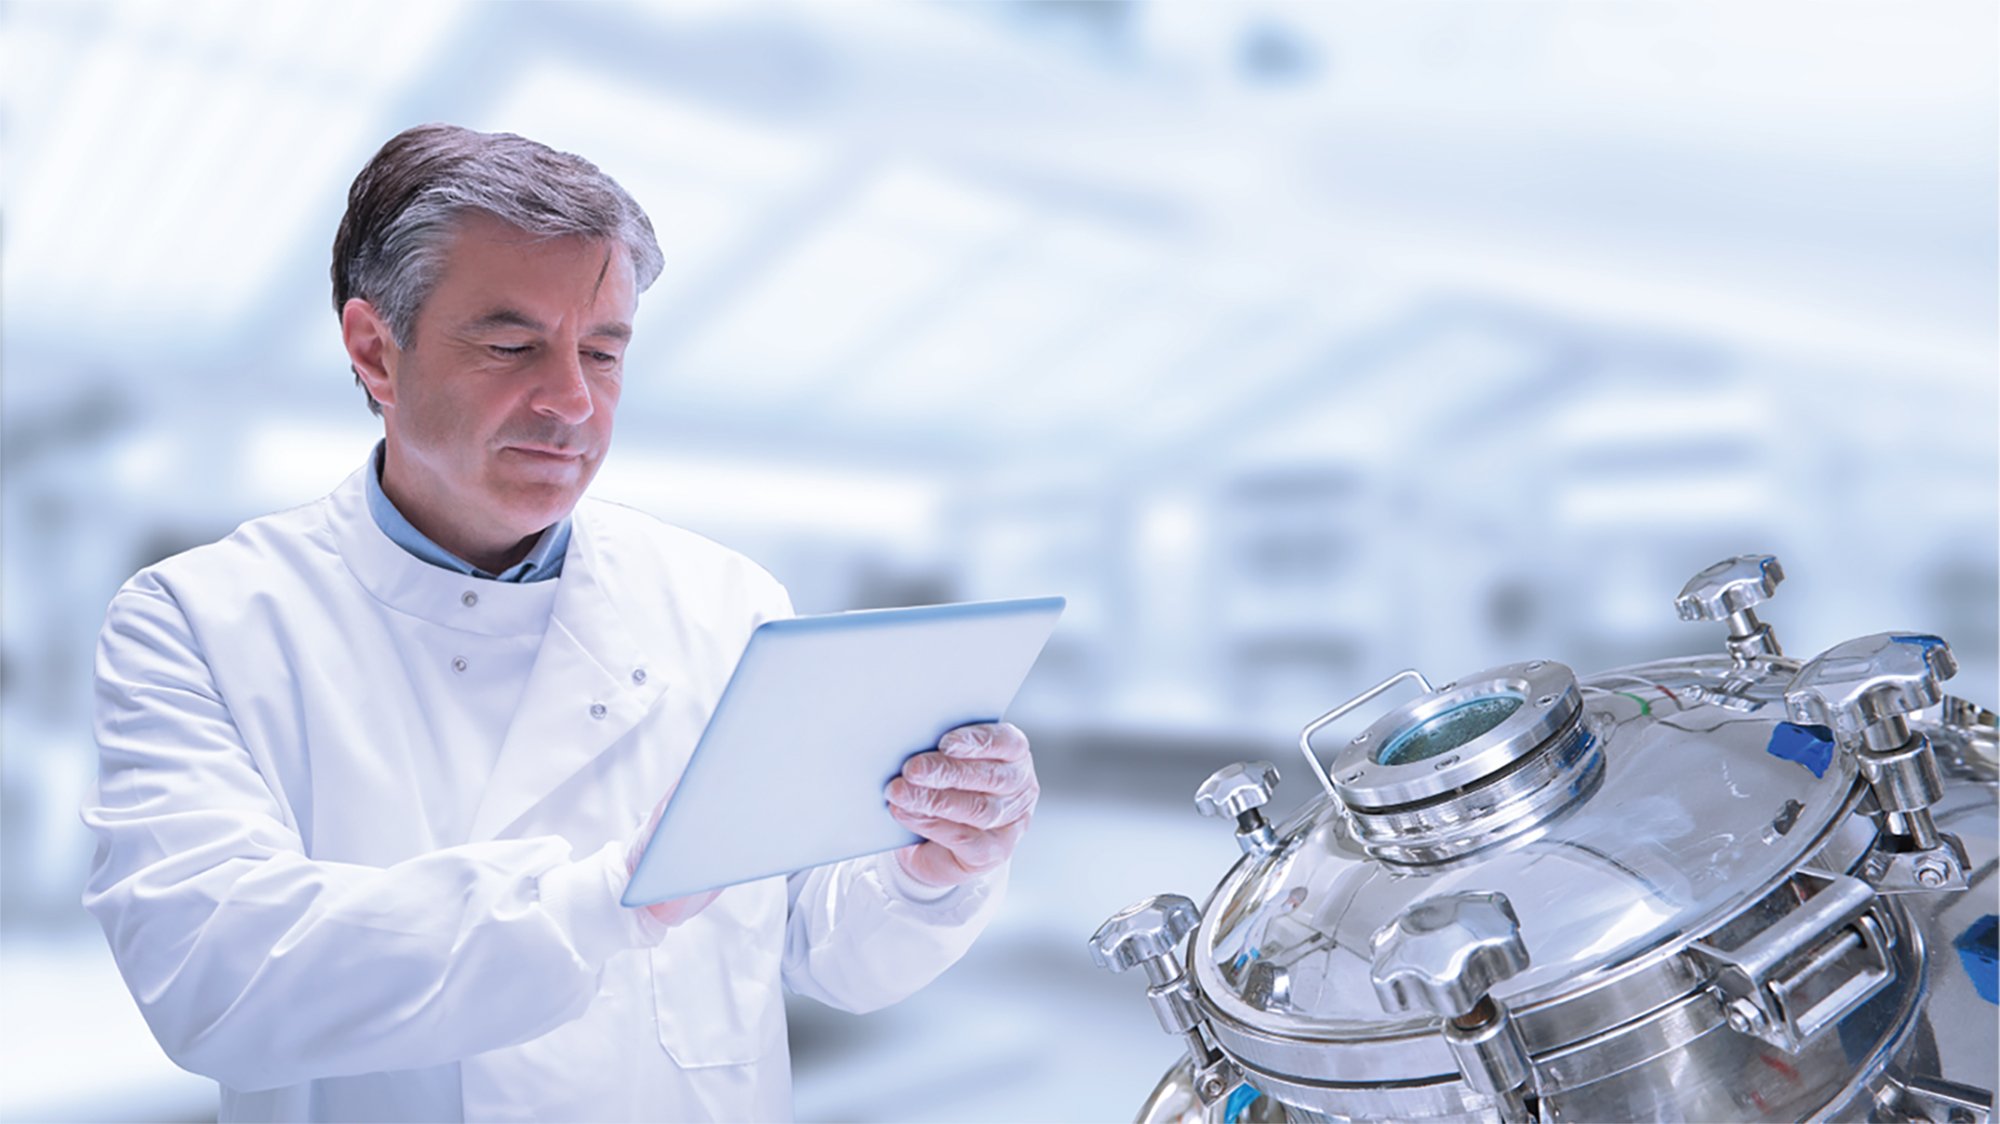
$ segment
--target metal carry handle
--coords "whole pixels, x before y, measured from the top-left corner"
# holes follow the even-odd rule
[[[1311,737],[1322,728],[1408,679],[1415,679],[1426,694],[1434,693],[1435,689],[1422,673],[1414,669],[1404,669],[1364,692],[1320,716],[1304,728],[1299,739],[1300,749],[1312,771],[1329,795],[1338,798],[1330,776],[1317,758],[1310,744]]]
[[[1888,950],[1891,940],[1877,911],[1878,893],[1861,879],[1802,868],[1765,898],[1692,945],[1689,952],[1715,969],[1715,986],[1731,1027],[1795,1054],[1822,1031],[1842,1019],[1893,980],[1897,972]],[[1766,920],[1773,905],[1792,895],[1799,900],[1774,920]]]

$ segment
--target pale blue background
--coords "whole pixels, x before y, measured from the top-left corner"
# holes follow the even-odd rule
[[[1267,756],[1286,770],[1285,801],[1307,795],[1289,740],[1304,720],[1406,664],[1448,679],[1497,662],[1551,656],[1583,669],[1719,647],[1719,629],[1676,622],[1669,602],[1689,573],[1728,553],[1773,550],[1793,576],[1766,615],[1794,654],[1888,627],[1941,632],[1963,659],[1962,694],[1996,702],[1996,18],[1991,3],[1489,3],[494,4],[13,3],[0,8],[4,114],[4,525],[0,525],[4,861],[0,1115],[202,1119],[214,1095],[158,1056],[76,899],[90,851],[73,811],[91,769],[89,651],[108,595],[135,568],[264,512],[319,496],[361,461],[378,430],[346,372],[327,295],[327,253],[351,175],[397,129],[433,118],[524,133],[594,158],[652,210],[669,267],[641,308],[616,447],[600,488],[753,554],[789,584],[801,610],[1062,592],[1072,607],[1016,714],[1034,736],[1048,795],[1019,859],[1010,910],[960,967],[912,1003],[865,1019],[797,1010],[797,1107],[806,1119],[1127,1118],[1176,1052],[1147,1012],[1140,982],[1092,969],[1082,942],[1106,914],[1156,890],[1203,895],[1236,854],[1224,827],[1193,815],[1193,785],[1227,759]]]

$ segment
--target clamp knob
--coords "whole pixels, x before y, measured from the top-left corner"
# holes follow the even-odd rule
[[[1675,606],[1682,620],[1693,621],[1700,620],[1719,621],[1769,600],[1785,576],[1775,555],[1752,554],[1733,557],[1717,563],[1699,572],[1687,582],[1675,600]]]
[[[1204,816],[1215,817],[1230,815],[1236,817],[1238,845],[1248,854],[1264,854],[1276,848],[1275,833],[1259,809],[1268,803],[1280,778],[1276,767],[1268,761],[1229,764],[1212,774],[1198,787],[1194,800],[1197,811]]]
[[[1195,798],[1196,809],[1204,816],[1240,815],[1267,804],[1279,779],[1279,772],[1269,761],[1230,764],[1216,771],[1199,786]]]
[[[1371,978],[1384,1009],[1396,1013],[1421,1010],[1448,1019],[1470,1012],[1501,982],[1529,966],[1529,957],[1512,904],[1502,893],[1481,891],[1456,893],[1426,898],[1410,906],[1373,936]]]
[[[1180,941],[1196,928],[1200,919],[1198,909],[1191,900],[1181,895],[1165,894],[1146,898],[1122,910],[1103,923],[1089,941],[1095,963],[1116,973],[1166,960],[1171,963]]]
[[[1760,655],[1776,656],[1782,654],[1768,625],[1759,622],[1752,609],[1770,599],[1785,576],[1776,557],[1768,554],[1747,554],[1720,561],[1690,578],[1674,601],[1680,619],[1688,621],[1724,621],[1730,626],[1729,649],[1742,662]]]
[[[1888,749],[1909,740],[1905,715],[1938,703],[1943,698],[1940,683],[1956,673],[1957,663],[1945,641],[1931,634],[1880,633],[1840,643],[1805,664],[1784,689],[1788,713],[1795,721],[1829,727],[1843,743],[1865,738],[1871,746]]]
[[[1191,900],[1181,895],[1165,894],[1145,898],[1110,917],[1089,940],[1094,962],[1116,973],[1139,967],[1146,971],[1149,981],[1147,997],[1163,1030],[1184,1038],[1197,1073],[1219,1063],[1220,1057],[1202,1034],[1203,1015],[1176,952],[1180,944],[1200,923],[1199,911]],[[1205,1103],[1225,1090],[1219,1087],[1202,1092]],[[1210,1085],[1214,1075],[1202,1082]]]
[[[1786,711],[1797,722],[1831,727],[1837,741],[1856,750],[1858,767],[1883,815],[1884,835],[1863,864],[1864,874],[1880,893],[1958,891],[1967,888],[1968,858],[1960,838],[1939,831],[1930,809],[1944,794],[1944,784],[1929,737],[1912,731],[1907,715],[1942,701],[1941,682],[1956,674],[1957,663],[1945,641],[1931,634],[1879,633],[1839,644],[1804,665],[1785,688]]]
[[[1498,892],[1472,891],[1433,896],[1414,903],[1373,935],[1371,978],[1384,1009],[1391,1012],[1426,1011],[1441,1017],[1443,1038],[1470,1087],[1491,1098],[1502,1121],[1533,1121],[1542,1115],[1534,1095],[1536,1073],[1524,1039],[1506,1006],[1491,996],[1491,988],[1527,968],[1531,959],[1520,933],[1518,917],[1506,896]]]

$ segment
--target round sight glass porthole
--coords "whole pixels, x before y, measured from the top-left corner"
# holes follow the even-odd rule
[[[1486,696],[1466,701],[1443,711],[1401,732],[1375,755],[1376,765],[1398,766],[1427,760],[1455,750],[1490,732],[1521,708],[1526,701],[1523,696],[1511,693]]]
[[[1581,693],[1572,671],[1557,662],[1545,660],[1499,666],[1437,689],[1383,715],[1341,749],[1328,772],[1331,789],[1352,812],[1398,809],[1445,799],[1472,799],[1481,808],[1493,804],[1494,791],[1474,798],[1472,792],[1496,781],[1517,788],[1550,771],[1565,774],[1576,761],[1561,750],[1588,733],[1580,728]],[[1519,775],[1522,761],[1544,757],[1549,759]],[[1454,823],[1463,818],[1462,810],[1449,813]]]

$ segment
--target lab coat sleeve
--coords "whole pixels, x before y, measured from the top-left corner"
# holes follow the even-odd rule
[[[840,1009],[860,1013],[897,1003],[933,980],[963,955],[995,912],[1004,895],[1008,867],[1004,864],[961,886],[944,889],[919,884],[902,871],[891,852],[851,860],[795,874],[788,881],[790,907],[782,974],[788,989]]]
[[[243,1091],[271,1088],[322,1077],[435,1065],[534,1038],[582,1014],[596,993],[598,972],[611,954],[653,937],[618,900],[625,874],[622,844],[578,858],[560,837],[494,841],[443,849],[383,868],[311,859],[215,687],[188,620],[165,588],[142,573],[113,600],[97,653],[96,730],[100,756],[99,782],[81,812],[98,845],[83,904],[101,923],[124,978],[158,1040],[177,1064]]]

